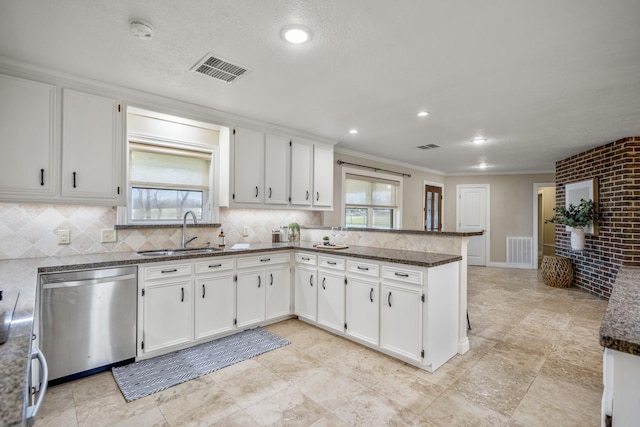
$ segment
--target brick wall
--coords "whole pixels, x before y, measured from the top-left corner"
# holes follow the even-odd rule
[[[556,254],[570,258],[574,268],[574,284],[594,294],[608,299],[618,270],[620,266],[640,266],[640,137],[630,137],[613,142],[563,160],[556,163],[556,204],[563,207],[565,203],[565,184],[596,178],[599,180],[598,191],[599,231],[597,236],[586,235],[585,251],[575,252],[570,250],[570,233],[565,230],[565,226],[556,225]]]

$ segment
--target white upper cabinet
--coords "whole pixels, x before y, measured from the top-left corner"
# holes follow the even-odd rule
[[[312,194],[313,160],[313,142],[301,139],[293,139],[291,146],[291,205],[312,206]]]
[[[313,205],[320,207],[332,207],[333,201],[333,167],[334,151],[332,146],[314,144],[313,167],[313,185],[314,189],[313,200]]]
[[[69,198],[116,204],[124,200],[123,173],[122,168],[123,160],[122,114],[120,102],[115,99],[63,88],[62,101],[62,198]]]
[[[264,179],[264,167],[265,153],[264,149],[265,139],[265,133],[239,127],[234,129],[233,167],[234,187],[232,198],[235,203],[242,203],[259,204],[263,202]]]
[[[57,178],[59,172],[56,168],[57,148],[55,133],[55,101],[56,87],[51,85],[0,74],[0,145],[1,149],[0,162],[0,199],[17,201],[47,198],[55,196]]]
[[[265,143],[265,161],[264,204],[287,205],[288,203],[289,187],[290,139],[282,136],[266,134]]]

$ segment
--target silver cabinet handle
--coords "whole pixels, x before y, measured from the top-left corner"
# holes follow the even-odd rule
[[[41,407],[46,393],[49,374],[48,373],[48,366],[43,353],[34,345],[32,350],[31,359],[38,359],[40,366],[40,388],[38,398],[35,404],[27,407],[26,410],[26,421],[28,426],[33,426],[35,422],[35,419]]]

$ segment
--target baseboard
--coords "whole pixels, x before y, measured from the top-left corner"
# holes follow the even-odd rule
[[[527,269],[536,269],[536,267],[530,264],[509,264],[505,262],[491,262],[486,265],[490,267],[505,268]]]

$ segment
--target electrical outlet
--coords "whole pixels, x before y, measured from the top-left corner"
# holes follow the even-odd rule
[[[248,228],[248,226],[243,226],[242,236],[244,237],[248,237],[249,233]]]
[[[101,243],[107,243],[116,242],[117,240],[117,231],[114,229],[102,229],[101,232]]]
[[[58,240],[58,244],[69,244],[70,242],[70,230],[66,229],[61,229],[57,231]]]

